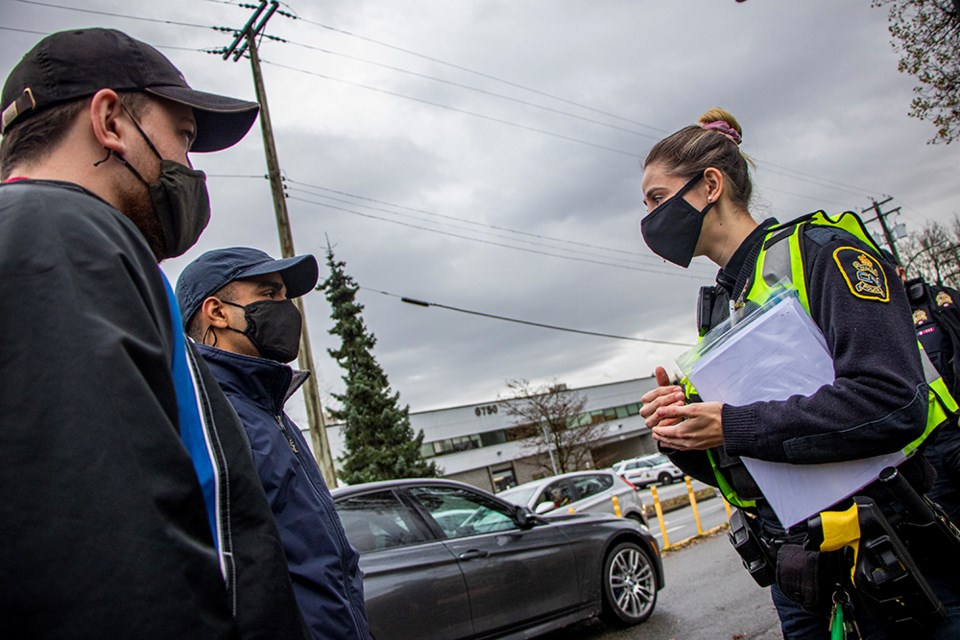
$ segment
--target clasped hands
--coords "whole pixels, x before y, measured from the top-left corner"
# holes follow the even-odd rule
[[[678,450],[701,450],[722,446],[723,442],[722,419],[722,402],[708,402],[687,404],[682,387],[670,384],[669,377],[663,367],[657,367],[655,373],[658,386],[642,396],[640,414],[646,420],[646,426],[652,430],[653,438],[663,446]]]

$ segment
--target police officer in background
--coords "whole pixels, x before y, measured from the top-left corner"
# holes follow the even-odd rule
[[[909,280],[902,274],[910,304],[917,337],[954,398],[958,397],[958,382],[960,378],[960,359],[956,356],[960,348],[960,292],[947,286],[927,284],[921,276]],[[960,523],[960,430],[953,421],[950,428],[939,429],[923,452],[937,471],[937,479],[927,495],[941,505],[954,523]]]
[[[698,125],[687,126],[654,145],[644,163],[643,194],[648,213],[640,225],[646,243],[658,256],[686,268],[694,256],[707,256],[720,267],[716,285],[701,292],[700,335],[729,316],[731,309],[739,311],[761,304],[772,294],[770,284],[786,278],[823,334],[834,362],[835,382],[808,396],[734,407],[720,402],[700,402],[682,387],[671,385],[663,368],[657,367],[658,387],[643,396],[641,413],[662,450],[686,473],[721,489],[764,553],[764,566],[773,567],[758,582],[772,585],[772,595],[786,640],[828,638],[830,623],[839,619],[832,599],[841,599],[840,612],[854,617],[864,638],[960,638],[960,590],[957,576],[927,556],[911,566],[912,576],[923,575],[947,610],[947,617],[934,616],[921,631],[891,624],[902,606],[866,608],[862,582],[853,588],[844,550],[826,553],[812,541],[815,530],[804,523],[785,530],[739,457],[797,464],[827,463],[865,458],[902,450],[912,452],[956,407],[936,373],[926,376],[909,318],[906,292],[889,282],[897,277],[853,214],[833,220],[820,212],[783,225],[772,218],[758,224],[748,211],[752,188],[747,161],[740,151],[741,127],[728,112],[715,108],[701,116]],[[920,494],[927,490],[934,474],[921,456],[911,456],[894,471]],[[877,481],[862,491],[867,501],[898,522],[909,519]]]

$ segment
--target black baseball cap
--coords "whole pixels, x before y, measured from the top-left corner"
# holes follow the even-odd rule
[[[105,88],[121,91],[142,91],[193,108],[197,126],[197,136],[192,148],[195,152],[217,151],[231,146],[243,138],[255,120],[259,109],[258,103],[193,90],[178,69],[156,49],[117,30],[98,28],[90,28],[58,32],[45,37],[26,54],[8,76],[2,91],[2,120],[1,133],[48,107],[92,95]]]
[[[314,256],[308,254],[277,260],[261,250],[247,247],[234,247],[208,251],[189,264],[182,272],[176,284],[176,295],[181,312],[183,325],[185,329],[191,318],[201,306],[204,300],[231,282],[264,274],[279,273],[286,287],[286,296],[290,299],[300,297],[314,288],[318,281],[319,273],[318,264]]]

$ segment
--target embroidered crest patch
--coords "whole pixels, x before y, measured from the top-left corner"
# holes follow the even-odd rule
[[[915,325],[918,326],[928,321],[928,317],[926,311],[922,309],[918,309],[913,312],[913,320]]]
[[[937,305],[941,307],[951,306],[954,303],[951,297],[946,291],[940,291],[936,296],[935,300]]]
[[[889,290],[886,276],[877,259],[870,256],[865,252],[853,247],[847,246],[836,249],[833,254],[835,260],[849,287],[852,294],[862,299],[873,300],[885,303],[889,301]]]

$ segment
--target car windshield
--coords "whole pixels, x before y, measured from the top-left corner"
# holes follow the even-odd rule
[[[516,505],[524,506],[527,505],[530,499],[536,491],[538,487],[536,486],[523,486],[510,489],[496,495]]]

